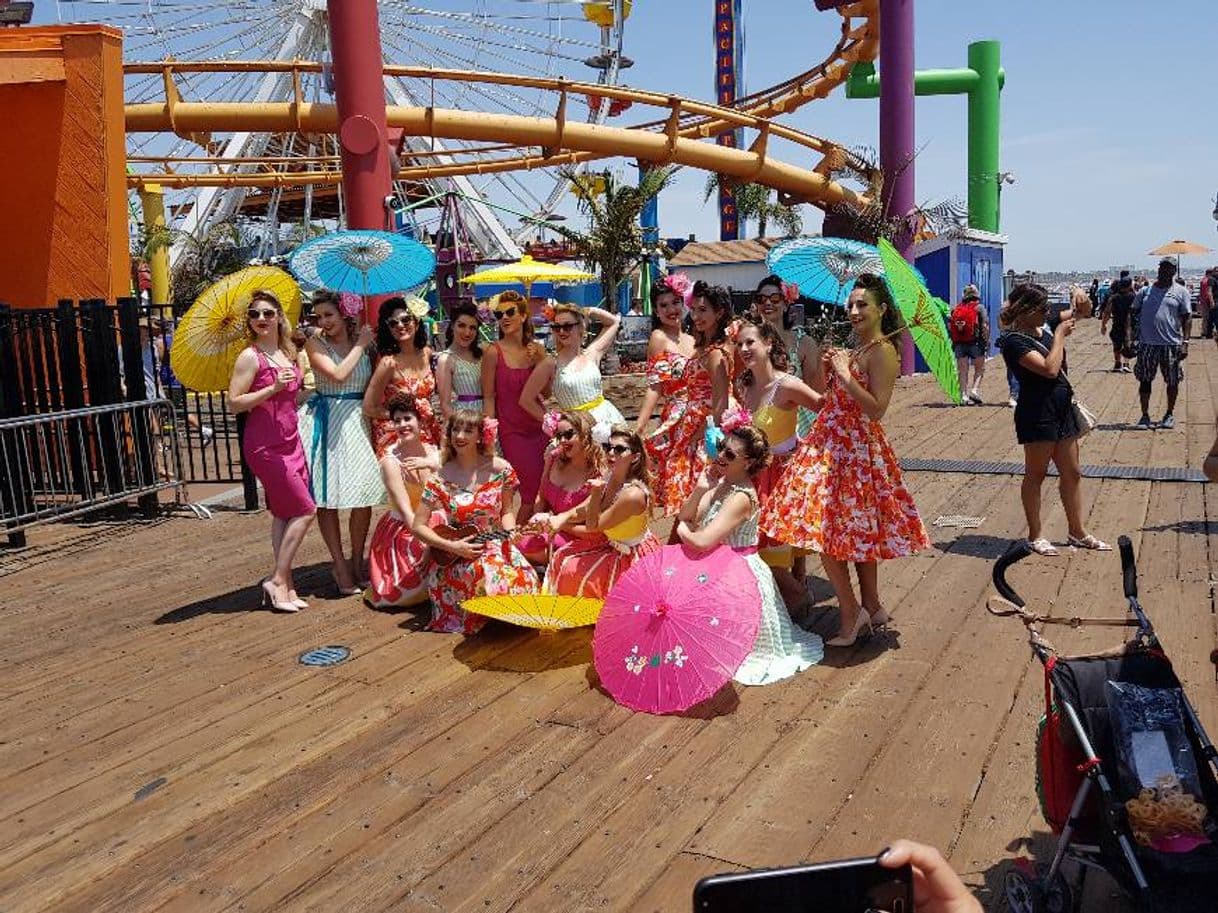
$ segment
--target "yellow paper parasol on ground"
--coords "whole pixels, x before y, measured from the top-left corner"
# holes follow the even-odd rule
[[[508,284],[519,283],[524,285],[526,299],[530,297],[532,283],[542,281],[575,283],[588,281],[596,278],[594,274],[570,267],[534,260],[530,255],[524,255],[519,261],[491,268],[460,279],[459,282],[473,285]]]
[[[1209,253],[1211,249],[1201,244],[1180,239],[1175,239],[1148,252],[1151,256],[1175,256],[1177,269],[1179,272],[1181,255],[1196,255]]]
[[[253,292],[266,289],[277,297],[290,324],[294,326],[299,318],[301,305],[299,289],[295,280],[284,270],[267,266],[252,266],[226,276],[206,289],[185,313],[174,333],[170,361],[175,376],[186,388],[200,392],[226,391],[237,356],[249,343],[247,332],[247,311]]]
[[[466,611],[507,622],[518,626],[534,628],[551,633],[558,630],[594,625],[604,604],[604,599],[595,598],[534,593],[476,597],[462,602],[462,606]]]

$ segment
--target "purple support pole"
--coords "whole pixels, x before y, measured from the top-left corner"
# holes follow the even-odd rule
[[[905,216],[915,208],[915,175],[914,171],[915,125],[914,0],[884,0],[880,5],[880,164],[885,177],[885,193],[888,197],[888,214]],[[907,333],[902,337],[901,358],[901,374],[911,374],[914,369],[914,348],[911,336]],[[902,232],[901,252],[908,260],[912,247],[912,232]]]

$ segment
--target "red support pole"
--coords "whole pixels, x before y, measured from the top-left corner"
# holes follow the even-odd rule
[[[385,93],[377,5],[376,0],[327,0],[343,178],[347,228],[385,230],[387,226],[385,199],[391,192],[392,183],[387,142]]]

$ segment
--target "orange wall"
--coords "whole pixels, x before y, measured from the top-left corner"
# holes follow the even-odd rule
[[[106,26],[75,26],[0,28],[0,109],[6,129],[0,147],[0,300],[21,308],[53,305],[59,298],[113,298],[130,293],[120,31]]]

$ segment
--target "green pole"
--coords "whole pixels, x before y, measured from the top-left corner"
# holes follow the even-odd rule
[[[968,98],[968,204],[969,226],[997,233],[1000,224],[999,201],[1000,94],[1006,78],[1000,64],[1000,42],[993,39],[971,43],[968,47],[968,68],[919,70],[915,74],[915,95],[920,96],[965,94]],[[873,63],[858,63],[853,67],[846,84],[847,98],[875,99],[880,95],[880,80]]]
[[[1000,45],[996,40],[972,42],[968,48],[968,68],[979,74],[978,82],[968,94],[968,214],[970,226],[992,232],[999,231],[1000,160],[999,154],[1000,106]]]

